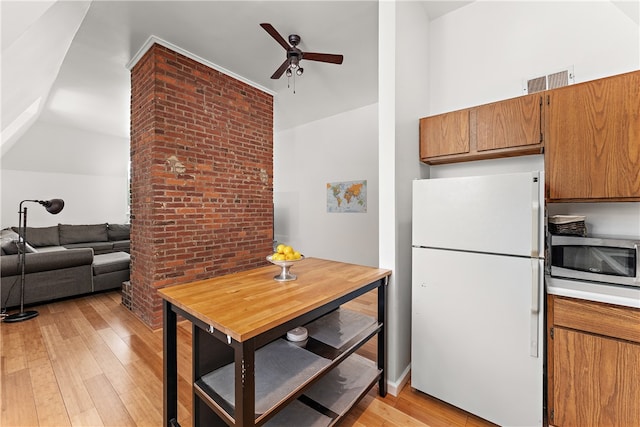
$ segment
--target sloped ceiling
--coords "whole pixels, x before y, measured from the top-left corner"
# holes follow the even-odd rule
[[[36,119],[60,125],[122,138],[129,138],[129,72],[126,66],[149,37],[153,35],[246,79],[275,94],[275,130],[284,129],[377,102],[377,43],[378,1],[62,1],[4,1],[0,3],[2,31],[2,151],[3,155]],[[344,54],[343,65],[303,61],[305,72],[301,78],[272,80],[270,76],[285,58],[285,51],[258,24],[268,21],[285,37],[295,32],[303,38],[299,48],[308,51]],[[427,16],[434,20],[473,1],[423,1]],[[638,0],[612,2],[635,22],[639,22]]]
[[[6,152],[10,147],[36,119],[49,92],[59,74],[60,68],[76,34],[89,8],[90,2],[0,2],[2,33],[2,153]]]
[[[36,119],[55,124],[122,138],[129,138],[129,72],[126,66],[151,35],[155,36],[246,79],[275,94],[275,130],[287,128],[377,102],[377,43],[378,3],[374,1],[57,1],[32,2],[3,0],[0,4],[2,19],[2,148],[3,155]],[[285,58],[285,51],[258,25],[263,22],[271,23],[285,37],[294,32],[302,37],[300,48],[307,51],[344,54],[343,65],[304,61],[305,74],[300,78],[272,80],[270,76]],[[426,12],[432,19],[471,2],[466,1],[424,1]]]
[[[63,1],[40,3],[2,1],[2,109],[3,153],[8,143],[5,132],[37,99],[41,99],[39,120],[125,138],[129,138],[129,70],[125,67],[150,36],[155,36],[242,77],[275,94],[275,127],[282,129],[377,102],[377,1],[97,1],[89,2]],[[285,38],[293,32],[303,37],[299,47],[307,51],[344,54],[345,59],[342,65],[304,61],[305,74],[294,82],[284,77],[276,81],[269,78],[286,57],[286,51],[258,25],[269,21]]]

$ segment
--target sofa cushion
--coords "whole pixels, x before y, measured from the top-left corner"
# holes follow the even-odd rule
[[[94,254],[99,254],[112,252],[114,251],[113,246],[113,242],[86,242],[82,243],[66,244],[68,245],[63,246],[68,249],[83,248],[91,248],[94,250]]]
[[[108,241],[107,224],[74,225],[58,224],[60,239],[60,244],[64,245],[76,243],[91,242],[104,242]]]
[[[27,227],[25,235],[26,237],[26,241],[31,245],[35,247],[48,246],[59,246],[60,242],[58,234],[58,226],[52,226],[50,227]],[[12,230],[16,232],[18,231],[18,227],[12,227]]]
[[[28,254],[26,255],[25,270],[26,274],[69,268],[84,265],[91,265],[94,258],[92,249],[79,249]],[[21,272],[18,267],[18,256],[5,256],[0,259],[1,266],[0,273],[1,277],[6,277],[20,274]]]
[[[113,250],[116,251],[130,252],[130,240],[119,240],[121,241],[117,241],[113,242]]]
[[[108,224],[107,233],[108,231],[108,237],[110,241],[129,240],[130,238],[130,224]]]
[[[130,266],[130,254],[123,252],[112,252],[114,253],[103,254],[94,256],[93,263],[93,272],[94,276],[122,270],[128,270]]]

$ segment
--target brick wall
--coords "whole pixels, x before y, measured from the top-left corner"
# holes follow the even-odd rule
[[[248,269],[267,264],[264,257],[272,251],[273,211],[272,183],[273,149],[273,101],[272,96],[157,44],[140,59],[131,72],[131,189],[132,201],[131,256],[132,310],[152,328],[162,327],[162,301],[157,294],[158,288]]]

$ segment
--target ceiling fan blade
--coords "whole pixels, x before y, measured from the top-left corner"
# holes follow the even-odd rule
[[[291,47],[290,46],[271,24],[265,23],[261,23],[260,26],[264,29],[286,50],[287,50]]]
[[[343,55],[318,53],[302,52],[302,59],[316,61],[325,62],[329,63],[342,64],[343,60]]]
[[[289,61],[287,58],[281,65],[274,73],[271,77],[271,79],[279,79],[288,67],[289,65]]]

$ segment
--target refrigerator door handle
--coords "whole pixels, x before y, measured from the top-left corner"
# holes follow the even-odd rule
[[[539,257],[539,225],[540,203],[539,201],[540,181],[538,172],[532,172],[532,188],[531,193],[532,225],[531,229],[532,233],[531,240],[531,257]]]
[[[537,358],[539,354],[538,349],[539,344],[538,325],[540,310],[540,305],[539,294],[540,288],[539,259],[532,259],[531,262],[532,272],[531,289],[530,330],[530,356]]]

